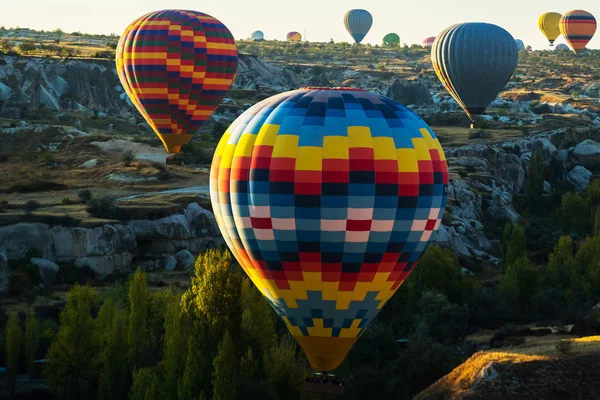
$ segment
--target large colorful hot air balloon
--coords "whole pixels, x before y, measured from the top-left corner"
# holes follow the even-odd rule
[[[560,36],[561,32],[559,27],[559,23],[562,16],[561,14],[554,12],[548,12],[541,15],[538,20],[538,26],[540,30],[548,40],[551,46],[553,46],[554,41]]]
[[[262,31],[258,30],[257,31],[253,31],[250,36],[250,39],[254,41],[260,41],[264,40],[264,34]]]
[[[560,30],[572,50],[577,54],[582,52],[595,34],[597,25],[595,17],[588,12],[581,10],[573,10],[564,14],[560,21]]]
[[[398,34],[394,33],[390,33],[386,35],[385,35],[383,39],[382,44],[384,47],[391,47],[398,46],[400,43],[400,38]]]
[[[515,39],[515,43],[518,51],[526,51],[526,47],[523,41],[519,39]]]
[[[504,29],[496,25],[485,23],[464,23],[451,26],[438,35],[432,47],[431,54],[432,63],[438,77],[448,91],[472,120],[473,115],[481,114],[485,109],[496,97],[511,77],[517,65],[518,53],[514,38]]]
[[[163,10],[146,14],[130,24],[121,36],[116,52],[116,64],[118,75],[125,91],[136,107],[159,137],[169,153],[178,153],[182,145],[186,144],[215,110],[225,95],[233,81],[237,71],[238,53],[234,38],[226,26],[212,16],[195,11],[175,10]]]
[[[403,106],[385,97],[359,89],[303,88],[271,97],[248,109],[228,128],[217,147],[211,167],[210,192],[214,212],[223,237],[239,263],[281,317],[304,350],[312,366],[319,371],[330,371],[338,366],[361,334],[414,268],[440,223],[444,211],[448,178],[444,153],[434,133],[422,119]]]
[[[291,31],[293,32],[288,32],[286,35],[286,39],[287,41],[300,42],[302,38],[301,34],[299,32]]]
[[[428,37],[423,40],[422,45],[425,48],[430,48],[432,47],[434,42],[436,38],[437,37]]]
[[[372,25],[373,21],[372,15],[367,11],[363,9],[354,9],[347,12],[344,17],[344,23],[347,30],[352,36],[356,43],[360,43],[366,35],[370,29]]]

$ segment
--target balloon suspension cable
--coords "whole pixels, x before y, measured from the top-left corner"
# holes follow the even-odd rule
[[[304,386],[304,391],[307,393],[316,393],[335,397],[338,396],[342,396],[344,391],[343,390],[344,386],[343,382],[335,379],[335,375],[329,374],[325,371],[321,373],[315,373],[314,377],[306,378]]]

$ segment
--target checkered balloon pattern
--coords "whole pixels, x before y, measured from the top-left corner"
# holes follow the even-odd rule
[[[447,166],[442,148],[434,133],[422,119],[400,104],[371,92],[355,89],[303,88],[268,98],[247,110],[228,128],[217,147],[211,168],[210,189],[214,212],[223,237],[239,263],[284,321],[305,352],[313,368],[323,371],[332,370],[339,365],[360,335],[415,267],[443,217],[448,179]]]
[[[200,12],[180,10],[164,10],[146,14],[130,24],[121,37],[116,52],[116,62],[118,75],[126,93],[162,141],[168,152],[178,154],[182,145],[187,143],[219,105],[233,81],[237,72],[238,54],[234,38],[226,26],[216,19]]]

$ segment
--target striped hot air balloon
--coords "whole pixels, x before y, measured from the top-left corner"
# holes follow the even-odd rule
[[[431,36],[433,37],[428,37],[423,40],[422,45],[425,48],[430,48],[432,47],[434,42],[436,38],[436,37]]]
[[[186,144],[215,110],[225,95],[233,81],[237,71],[238,53],[234,38],[226,26],[212,16],[195,11],[175,10],[162,10],[147,14],[137,19],[129,25],[121,36],[116,52],[116,65],[119,78],[127,95],[161,140],[169,153],[178,153],[182,145]]]
[[[447,166],[443,150],[434,133],[422,119],[402,105],[380,95],[358,89],[304,88],[271,97],[248,109],[227,129],[216,150],[211,167],[210,192],[214,214],[224,239],[247,274],[280,316],[304,350],[312,366],[318,371],[330,371],[338,366],[362,333],[415,267],[441,221],[445,208],[448,179]]]
[[[250,39],[254,41],[260,41],[264,40],[264,34],[262,31],[258,30],[254,31],[250,34]]]
[[[517,46],[513,37],[504,29],[496,25],[485,23],[464,23],[451,26],[438,35],[431,49],[431,57],[432,63],[438,77],[448,91],[471,119],[473,115],[481,114],[489,104],[493,101],[509,80],[517,66],[518,58]]]
[[[383,47],[389,47],[398,46],[400,43],[400,38],[398,34],[394,33],[388,33],[388,34],[384,36],[382,43]]]
[[[566,41],[574,52],[577,54],[581,53],[592,38],[596,31],[597,25],[595,17],[587,11],[579,10],[572,10],[563,15],[560,21],[560,30]]]
[[[302,38],[301,34],[299,32],[291,31],[293,32],[288,32],[286,35],[286,39],[287,41],[296,42],[300,42]]]
[[[360,43],[364,38],[370,29],[372,25],[373,21],[372,15],[367,11],[363,9],[354,9],[347,12],[344,17],[344,23],[347,30],[352,36],[356,43]]]
[[[542,14],[538,20],[538,26],[540,30],[548,40],[552,47],[554,42],[561,34],[559,25],[562,15],[558,13],[554,12],[548,12],[543,14]]]

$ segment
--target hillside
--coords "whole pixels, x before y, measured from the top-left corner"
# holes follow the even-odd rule
[[[597,372],[600,367],[600,337],[585,337],[572,340],[572,347],[567,354],[561,354],[556,348],[556,340],[498,351],[483,351],[476,353],[462,364],[415,397],[415,400],[438,399],[590,399],[600,398],[600,382],[597,378]]]

